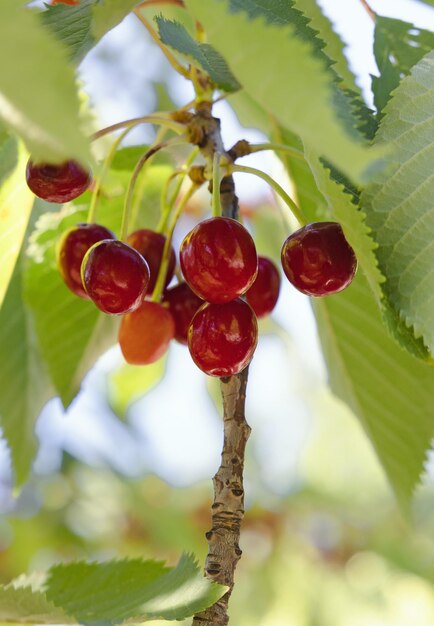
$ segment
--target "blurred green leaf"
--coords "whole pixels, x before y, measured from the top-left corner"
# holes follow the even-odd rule
[[[107,32],[119,24],[140,2],[137,0],[101,0],[103,1],[93,7],[93,18],[92,31],[95,38],[97,40],[101,39]]]
[[[20,146],[15,138],[10,138],[0,148],[0,160],[3,156],[2,166],[4,173],[4,180],[0,190],[0,307],[4,297],[19,253],[35,197],[26,184],[25,171],[28,155],[21,144]]]
[[[238,82],[232,74],[222,56],[209,44],[199,43],[194,40],[182,24],[159,16],[156,19],[158,26],[159,35],[162,42],[184,56],[187,60],[206,72],[217,86],[229,92],[238,90],[240,86]]]
[[[18,587],[13,584],[0,588],[0,619],[2,622],[17,623],[58,624],[72,624],[76,623],[74,619],[70,617],[60,608],[54,606],[47,598],[45,593],[38,591],[33,591],[31,587]]]
[[[66,48],[44,28],[36,14],[24,8],[14,0],[2,0],[0,7],[0,116],[6,124],[23,138],[29,151],[34,159],[48,161],[60,161],[67,158],[75,158],[85,164],[90,160],[90,154],[88,140],[80,131],[79,102],[73,69],[68,62]]]
[[[110,373],[108,377],[108,396],[110,405],[114,412],[122,419],[126,418],[127,410],[131,404],[142,397],[157,385],[164,376],[167,359],[164,357],[153,364],[145,366],[132,366],[126,363],[116,370]]]
[[[21,485],[26,479],[32,464],[36,448],[34,429],[35,421],[47,400],[54,394],[46,373],[46,369],[38,349],[33,325],[23,301],[23,280],[20,259],[16,265],[7,293],[0,311],[0,426],[11,453],[12,466],[16,484]]]

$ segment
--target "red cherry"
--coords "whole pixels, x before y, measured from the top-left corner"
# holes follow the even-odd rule
[[[144,258],[135,250],[123,242],[116,240],[107,239],[96,243],[88,250],[82,262],[81,275],[83,284],[88,295],[99,309],[108,314],[125,314],[138,308],[144,299],[149,281],[149,268]]]
[[[128,363],[135,365],[146,365],[157,361],[167,350],[169,344],[175,333],[175,323],[169,310],[159,303],[148,301],[144,301],[139,308],[123,317],[119,332],[119,343],[124,357]]]
[[[340,224],[333,222],[320,222],[307,225],[290,235],[283,245],[281,255],[282,266],[289,281],[302,293],[313,296],[324,296],[340,292],[350,284],[355,274],[357,267],[357,261],[354,251],[346,240]]]
[[[90,299],[83,286],[81,278],[81,267],[84,256],[90,247],[97,242],[106,239],[116,239],[115,234],[103,226],[95,224],[80,223],[65,232],[59,242],[57,253],[57,262],[59,270],[64,281],[70,290],[81,298]]]
[[[187,344],[188,328],[196,312],[204,303],[190,288],[186,282],[182,282],[174,287],[167,290],[164,295],[164,301],[169,304],[169,308],[175,322],[175,339],[185,345]]]
[[[251,360],[257,344],[258,331],[257,320],[252,308],[240,298],[225,304],[213,304],[205,303],[196,313],[189,328],[188,337],[188,346],[192,357],[197,366],[208,375],[222,377],[233,375],[239,373],[248,365]]]
[[[166,238],[163,234],[147,229],[140,229],[130,234],[128,238],[128,244],[139,252],[146,260],[149,266],[150,272],[150,280],[148,288],[148,293],[152,293],[156,283],[161,262]],[[169,262],[166,275],[165,286],[169,284],[174,274],[176,263],[175,250],[171,246]]]
[[[253,284],[247,292],[246,297],[247,301],[253,309],[257,317],[260,318],[270,314],[277,302],[280,288],[280,275],[278,270],[274,263],[268,258],[260,256],[258,259],[258,274]]]
[[[186,236],[181,245],[180,252],[180,263],[185,278],[194,292],[200,297],[212,303],[223,303],[231,301],[248,290],[254,282],[257,272],[257,256],[254,242],[247,230],[238,222],[232,219],[223,217],[214,217],[201,222]]]
[[[26,178],[28,186],[35,195],[49,202],[56,203],[64,203],[76,198],[84,192],[89,187],[91,180],[91,174],[75,161],[71,160],[66,161],[61,164],[35,163],[29,160],[27,164],[26,173]]]

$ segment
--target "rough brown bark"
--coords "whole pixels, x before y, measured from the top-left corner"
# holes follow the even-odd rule
[[[205,565],[205,574],[209,579],[228,586],[229,590],[218,602],[193,618],[193,626],[226,626],[229,620],[227,609],[234,582],[234,572],[242,553],[239,544],[241,522],[244,516],[244,495],[243,476],[245,448],[251,430],[245,419],[245,404],[248,367],[239,374],[221,379],[221,389],[223,404],[224,437],[221,464],[213,479],[214,499],[212,506],[212,529],[206,533],[209,549]],[[194,118],[191,131],[197,135],[197,143],[208,162],[212,162],[215,151],[230,157],[224,149],[221,137],[219,120],[212,117],[210,103],[201,103]],[[239,218],[239,207],[232,176],[227,176],[221,181],[220,192],[223,215],[235,219]]]

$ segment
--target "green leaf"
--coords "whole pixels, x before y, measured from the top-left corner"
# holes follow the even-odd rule
[[[0,190],[0,307],[5,294],[16,262],[19,254],[34,200],[34,196],[26,184],[25,171],[28,155],[21,145],[14,138],[10,138],[0,149],[0,159],[4,159],[2,166],[4,170],[4,181]],[[12,171],[6,171],[12,167]]]
[[[334,30],[330,20],[325,16],[316,0],[295,0],[295,5],[309,20],[309,26],[317,32],[320,39],[325,43],[324,52],[333,62],[333,69],[342,80],[342,86],[355,92],[360,94],[360,90],[355,81],[355,77],[349,68],[348,61],[344,53],[345,46],[340,37]]]
[[[29,317],[23,302],[21,263],[21,259],[16,265],[0,314],[0,426],[11,453],[12,466],[17,484],[22,484],[27,477],[36,451],[36,442],[34,434],[34,424],[43,406],[53,394],[36,342],[32,321]]]
[[[424,469],[424,465],[434,432],[434,368],[416,359],[401,348],[389,335],[382,321],[378,306],[363,276],[359,273],[349,288],[343,292],[332,297],[312,299],[319,328],[320,336],[328,367],[331,385],[334,393],[348,404],[359,418],[376,451],[397,498],[404,510],[408,510],[410,499]]]
[[[71,60],[76,64],[80,62],[94,45],[95,41],[92,35],[91,29],[92,21],[92,7],[97,0],[81,0],[79,4],[74,6],[59,4],[54,6],[48,5],[45,10],[40,14],[43,24],[50,29],[53,34],[66,46]]]
[[[310,166],[319,189],[327,203],[328,218],[340,223],[344,231],[346,239],[355,251],[359,266],[363,271],[370,287],[378,303],[380,303],[382,296],[382,291],[380,285],[384,282],[384,278],[378,268],[378,263],[374,252],[378,246],[370,235],[370,230],[366,224],[366,215],[352,200],[352,196],[345,192],[344,187],[331,179],[329,172],[320,161],[317,155],[312,150],[306,149],[306,158]]]
[[[137,0],[102,0],[101,2],[93,7],[93,20],[92,29],[93,35],[97,41],[103,37],[107,32],[119,24],[140,2]]]
[[[12,585],[0,586],[0,621],[9,623],[50,624],[71,624],[76,623],[74,619],[66,615],[62,609],[56,607],[49,601],[44,593],[37,591],[33,591],[31,587],[19,587],[17,588]]]
[[[142,397],[157,385],[163,377],[166,369],[166,359],[165,357],[150,365],[144,366],[132,366],[128,364],[124,364],[120,367],[108,375],[108,395],[109,403],[112,409],[121,419],[125,419],[129,406],[134,402]]]
[[[78,391],[83,377],[101,354],[115,343],[118,319],[103,315],[91,302],[76,297],[64,284],[56,265],[56,245],[62,233],[77,224],[86,220],[86,211],[71,208],[68,212],[44,215],[39,220],[35,230],[31,237],[27,255],[25,278],[25,297],[33,316],[40,349],[57,392],[65,407],[70,403]]]
[[[68,62],[66,49],[60,42],[50,35],[40,22],[38,15],[23,7],[14,0],[2,0],[0,7],[0,116],[6,124],[23,138],[29,151],[35,160],[58,161],[73,157],[87,165],[90,155],[88,140],[80,131],[79,102],[73,69]]]
[[[434,52],[430,52],[412,70],[411,75],[403,80],[385,109],[385,114],[376,137],[376,143],[380,145],[386,142],[393,147],[387,159],[388,166],[365,190],[362,200],[369,224],[379,245],[377,252],[380,267],[387,280],[383,289],[397,317],[401,318],[407,327],[413,327],[415,338],[422,338],[430,353],[434,355],[434,249],[431,236],[434,231],[434,207],[432,201],[434,190],[434,180],[432,174],[432,156],[434,152]]]
[[[326,73],[326,62],[316,56],[312,45],[296,37],[294,27],[290,24],[279,26],[268,24],[261,18],[250,19],[242,12],[230,15],[227,3],[210,0],[204,4],[201,0],[186,0],[187,7],[204,26],[211,44],[225,57],[233,73],[251,97],[275,117],[280,124],[298,134],[306,144],[311,145],[321,156],[325,156],[351,178],[358,180],[363,179],[366,169],[381,152],[371,150],[353,127],[351,137],[341,123],[341,114],[347,121],[351,113],[342,109],[346,97],[335,88],[332,74]],[[339,100],[338,109],[334,105]]]
[[[374,34],[374,54],[380,73],[380,77],[373,76],[372,83],[375,107],[381,113],[390,98],[391,93],[399,84],[402,78],[410,73],[411,68],[422,59],[422,57],[434,48],[434,32],[419,28],[410,23],[377,15]]]
[[[116,151],[115,155],[111,164],[111,170],[122,170],[131,172],[139,160],[149,148],[149,145],[140,145],[136,146],[129,146]],[[152,157],[153,168],[156,164],[165,165],[173,164],[173,158],[167,152],[161,151]]]
[[[191,36],[181,23],[165,19],[158,15],[156,18],[160,38],[163,43],[179,53],[194,65],[205,71],[216,85],[216,86],[229,92],[238,90],[240,86],[238,82],[231,73],[224,59],[213,47],[208,44],[197,43]]]
[[[138,623],[151,619],[159,619],[178,620],[186,618],[206,608],[218,600],[228,588],[209,582],[203,575],[193,557],[189,555],[183,555],[176,567],[169,569],[159,562],[136,559],[101,563],[88,563],[82,562],[55,566],[50,570],[46,586],[47,598],[70,614],[75,616],[78,621],[90,625],[101,623],[113,625],[128,621]]]

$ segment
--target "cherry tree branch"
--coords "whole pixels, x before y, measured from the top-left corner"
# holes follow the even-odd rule
[[[244,495],[243,476],[245,449],[251,430],[245,419],[245,404],[248,368],[245,368],[240,374],[220,379],[223,407],[224,439],[220,466],[213,479],[214,499],[211,509],[212,513],[212,528],[206,534],[209,548],[205,566],[205,575],[209,579],[229,587],[228,592],[216,603],[193,618],[193,626],[226,626],[229,620],[228,613],[228,603],[234,584],[234,572],[242,553],[239,544],[241,524],[244,516]],[[220,121],[212,116],[210,102],[201,102],[198,107],[189,129],[207,162],[211,166],[215,154],[229,155],[224,149],[220,131]],[[220,184],[220,199],[223,217],[239,218],[239,207],[232,176],[224,176]]]

